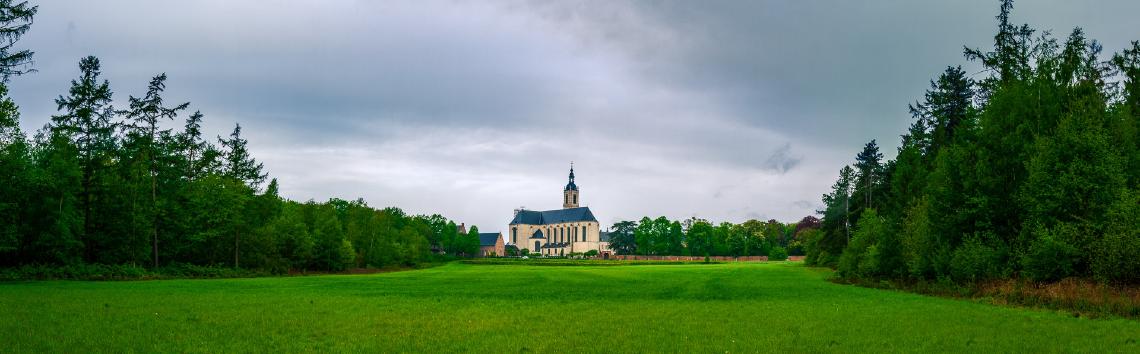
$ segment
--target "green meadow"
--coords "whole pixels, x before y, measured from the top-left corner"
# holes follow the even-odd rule
[[[212,280],[177,280],[109,282],[49,281],[0,283],[0,333],[4,333],[2,352],[295,352],[300,351],[461,352],[826,352],[1140,352],[1140,322],[1123,319],[1084,319],[1058,312],[1014,308],[836,284],[826,281],[829,272],[791,262],[711,264],[559,267],[552,266],[453,264],[429,269],[381,274]]]

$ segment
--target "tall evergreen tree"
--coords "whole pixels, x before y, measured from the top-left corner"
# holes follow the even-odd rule
[[[865,145],[863,150],[856,157],[855,169],[858,173],[858,182],[855,188],[855,193],[861,195],[864,201],[863,208],[868,208],[873,207],[873,199],[875,194],[877,194],[877,187],[881,182],[884,169],[882,161],[883,156],[879,149],[875,140],[872,140]]]
[[[164,106],[162,94],[165,89],[166,73],[155,76],[150,82],[146,93],[142,98],[129,97],[129,109],[122,112],[129,121],[128,133],[134,142],[137,150],[139,162],[145,163],[150,184],[150,196],[151,202],[148,220],[152,241],[152,252],[153,263],[156,268],[159,263],[159,220],[160,212],[158,202],[159,153],[162,148],[160,144],[160,135],[166,133],[160,126],[161,121],[173,120],[179,112],[184,110],[189,106],[188,102],[169,107]]]
[[[8,96],[6,85],[0,83],[0,265],[12,265],[20,260],[20,247],[25,224],[23,217],[26,212],[31,193],[29,189],[29,180],[32,166],[25,137],[19,126],[19,109]]]
[[[12,0],[0,0],[0,82],[6,83],[11,76],[17,76],[35,71],[31,66],[34,53],[29,50],[18,50],[14,48],[15,44],[31,27],[34,17],[38,11],[38,6],[29,6],[27,1],[16,2]]]
[[[219,137],[219,141],[224,149],[224,158],[225,162],[224,169],[224,174],[229,177],[244,182],[253,189],[257,189],[260,184],[264,181],[267,175],[262,172],[263,164],[256,161],[250,154],[247,147],[248,141],[241,137],[241,128],[240,124],[236,124],[234,129],[228,139],[223,139]]]
[[[1111,130],[1114,134],[1114,144],[1120,147],[1128,177],[1130,188],[1140,190],[1140,41],[1132,41],[1130,47],[1113,56],[1111,63],[1121,76],[1121,89],[1119,93],[1121,101],[1115,107],[1118,117],[1113,120],[1113,125]]]
[[[100,80],[100,60],[93,56],[82,58],[79,64],[81,75],[78,80],[72,80],[68,95],[58,97],[55,101],[61,114],[52,117],[52,129],[73,144],[79,153],[78,160],[82,173],[81,181],[80,208],[83,214],[83,233],[87,238],[94,237],[98,217],[95,213],[98,199],[106,196],[105,188],[101,188],[99,181],[103,180],[115,145],[114,133],[115,125],[112,121],[114,114],[111,104],[112,94],[107,80]],[[93,260],[94,244],[87,243],[88,254],[85,258]]]

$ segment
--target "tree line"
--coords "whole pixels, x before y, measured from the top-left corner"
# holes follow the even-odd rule
[[[432,254],[475,254],[478,249],[477,227],[467,234],[458,234],[455,223],[441,216],[408,215],[397,208],[374,209],[361,200],[349,201],[333,199],[323,203],[290,201],[279,196],[277,179],[268,180],[262,165],[250,155],[240,124],[227,136],[210,139],[202,132],[203,112],[190,110],[190,102],[171,101],[166,95],[167,75],[154,75],[140,96],[129,95],[126,107],[113,107],[113,89],[102,76],[100,59],[90,56],[79,60],[79,73],[67,92],[54,99],[58,110],[49,123],[29,137],[20,128],[18,106],[9,98],[7,86],[9,78],[33,72],[31,51],[12,48],[30,26],[38,8],[25,2],[0,1],[0,58],[0,208],[0,266],[28,265],[125,264],[158,267],[174,264],[238,267],[273,271],[304,270],[338,271],[346,268],[410,265],[428,260]],[[182,118],[180,130],[164,127]]]
[[[821,221],[813,216],[807,216],[798,222],[785,224],[775,220],[763,221],[751,220],[738,224],[723,222],[716,224],[703,219],[695,218],[677,221],[662,216],[654,219],[645,217],[638,221],[621,221],[612,225],[609,232],[610,237],[609,246],[616,254],[638,255],[713,256],[767,256],[773,259],[785,259],[789,255],[802,255],[804,239],[817,232]]]
[[[957,66],[950,66],[933,81],[921,100],[909,106],[914,122],[902,136],[896,159],[885,162],[874,139],[865,145],[852,165],[843,167],[831,191],[823,196],[824,207],[821,230],[803,241],[808,263],[835,267],[841,276],[852,278],[945,279],[962,282],[1015,278],[1044,282],[1070,277],[1090,277],[1109,284],[1140,283],[1140,41],[1106,59],[1101,56],[1102,46],[1077,27],[1062,41],[1048,32],[1010,23],[1012,1],[1004,0],[1001,6],[992,50],[965,48],[965,58],[984,66],[986,76],[976,79]]]

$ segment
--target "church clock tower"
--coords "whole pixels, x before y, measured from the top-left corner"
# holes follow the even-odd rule
[[[574,181],[574,176],[573,165],[571,162],[571,167],[569,175],[569,182],[564,189],[564,199],[563,208],[575,208],[579,207],[579,191]]]

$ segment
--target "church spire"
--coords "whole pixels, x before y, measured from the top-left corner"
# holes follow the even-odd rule
[[[577,208],[579,204],[578,201],[578,188],[574,181],[575,175],[574,177],[573,162],[571,162],[571,166],[569,176],[569,181],[564,190],[564,202],[563,204],[564,208]]]

